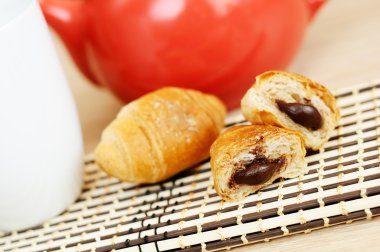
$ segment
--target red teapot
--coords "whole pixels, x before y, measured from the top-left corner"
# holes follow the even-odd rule
[[[87,78],[97,84],[108,88],[123,101],[128,102],[148,92],[164,86],[178,86],[196,89],[219,96],[231,108],[237,107],[243,94],[253,82],[256,75],[269,69],[284,69],[297,51],[309,21],[324,1],[320,0],[40,0],[40,4],[48,22],[62,38],[77,65]]]

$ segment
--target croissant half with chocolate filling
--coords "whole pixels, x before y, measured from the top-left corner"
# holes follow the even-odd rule
[[[324,86],[312,81],[305,77],[297,74],[280,71],[270,71],[257,76],[255,84],[248,90],[241,102],[241,109],[246,119],[256,124],[265,124],[274,125],[298,131],[304,139],[306,147],[316,150],[320,148],[327,141],[335,127],[340,115],[333,95]]]
[[[280,177],[287,178],[293,178],[308,172],[305,157],[306,151],[301,137],[297,132],[273,126],[257,125],[246,125],[232,127],[220,135],[211,148],[211,165],[214,182],[214,186],[219,195],[226,201],[234,201],[239,200],[265,186],[269,185],[276,179]]]
[[[222,102],[214,96],[201,93],[197,91],[178,88],[164,88],[150,93],[127,105],[120,111],[116,119],[103,131],[101,140],[95,151],[95,159],[99,166],[109,174],[124,181],[139,183],[153,183],[165,180],[209,157],[209,150],[212,143],[218,136],[224,125],[224,120],[226,109]]]

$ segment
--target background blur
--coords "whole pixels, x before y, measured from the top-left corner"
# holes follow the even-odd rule
[[[303,44],[288,70],[303,74],[333,89],[340,87],[352,85],[374,79],[380,79],[380,0],[329,0],[321,9],[307,30]],[[99,139],[100,133],[104,128],[115,116],[122,104],[108,91],[91,85],[76,68],[59,38],[54,33],[54,39],[57,45],[66,73],[77,103],[83,130],[86,153],[91,152]]]

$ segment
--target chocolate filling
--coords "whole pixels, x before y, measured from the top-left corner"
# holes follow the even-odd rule
[[[283,166],[285,162],[284,158],[274,159],[275,160],[268,159],[264,157],[258,157],[251,162],[245,165],[245,168],[236,172],[234,175],[234,181],[238,184],[257,185],[262,184],[268,181],[273,175],[273,174]]]
[[[276,99],[276,102],[280,110],[286,114],[295,122],[305,127],[309,128],[313,130],[316,130],[322,127],[322,117],[318,110],[313,106],[295,102],[293,103],[287,103],[281,100]]]

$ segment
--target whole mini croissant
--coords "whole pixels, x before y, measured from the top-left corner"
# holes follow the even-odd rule
[[[306,147],[316,150],[322,147],[328,140],[335,127],[340,116],[339,110],[334,97],[328,89],[321,85],[303,76],[289,72],[279,71],[268,71],[256,77],[256,82],[247,92],[241,102],[241,109],[246,119],[255,124],[262,124],[278,126],[298,131],[304,139]]]
[[[127,105],[121,110],[114,121],[106,128],[102,134],[101,140],[95,151],[95,159],[99,166],[107,173],[124,181],[139,183],[153,183],[165,180],[205,159],[209,156],[210,147],[219,134],[224,125],[224,120],[226,109],[222,102],[214,96],[201,93],[197,91],[178,88],[164,88],[150,93]]]

